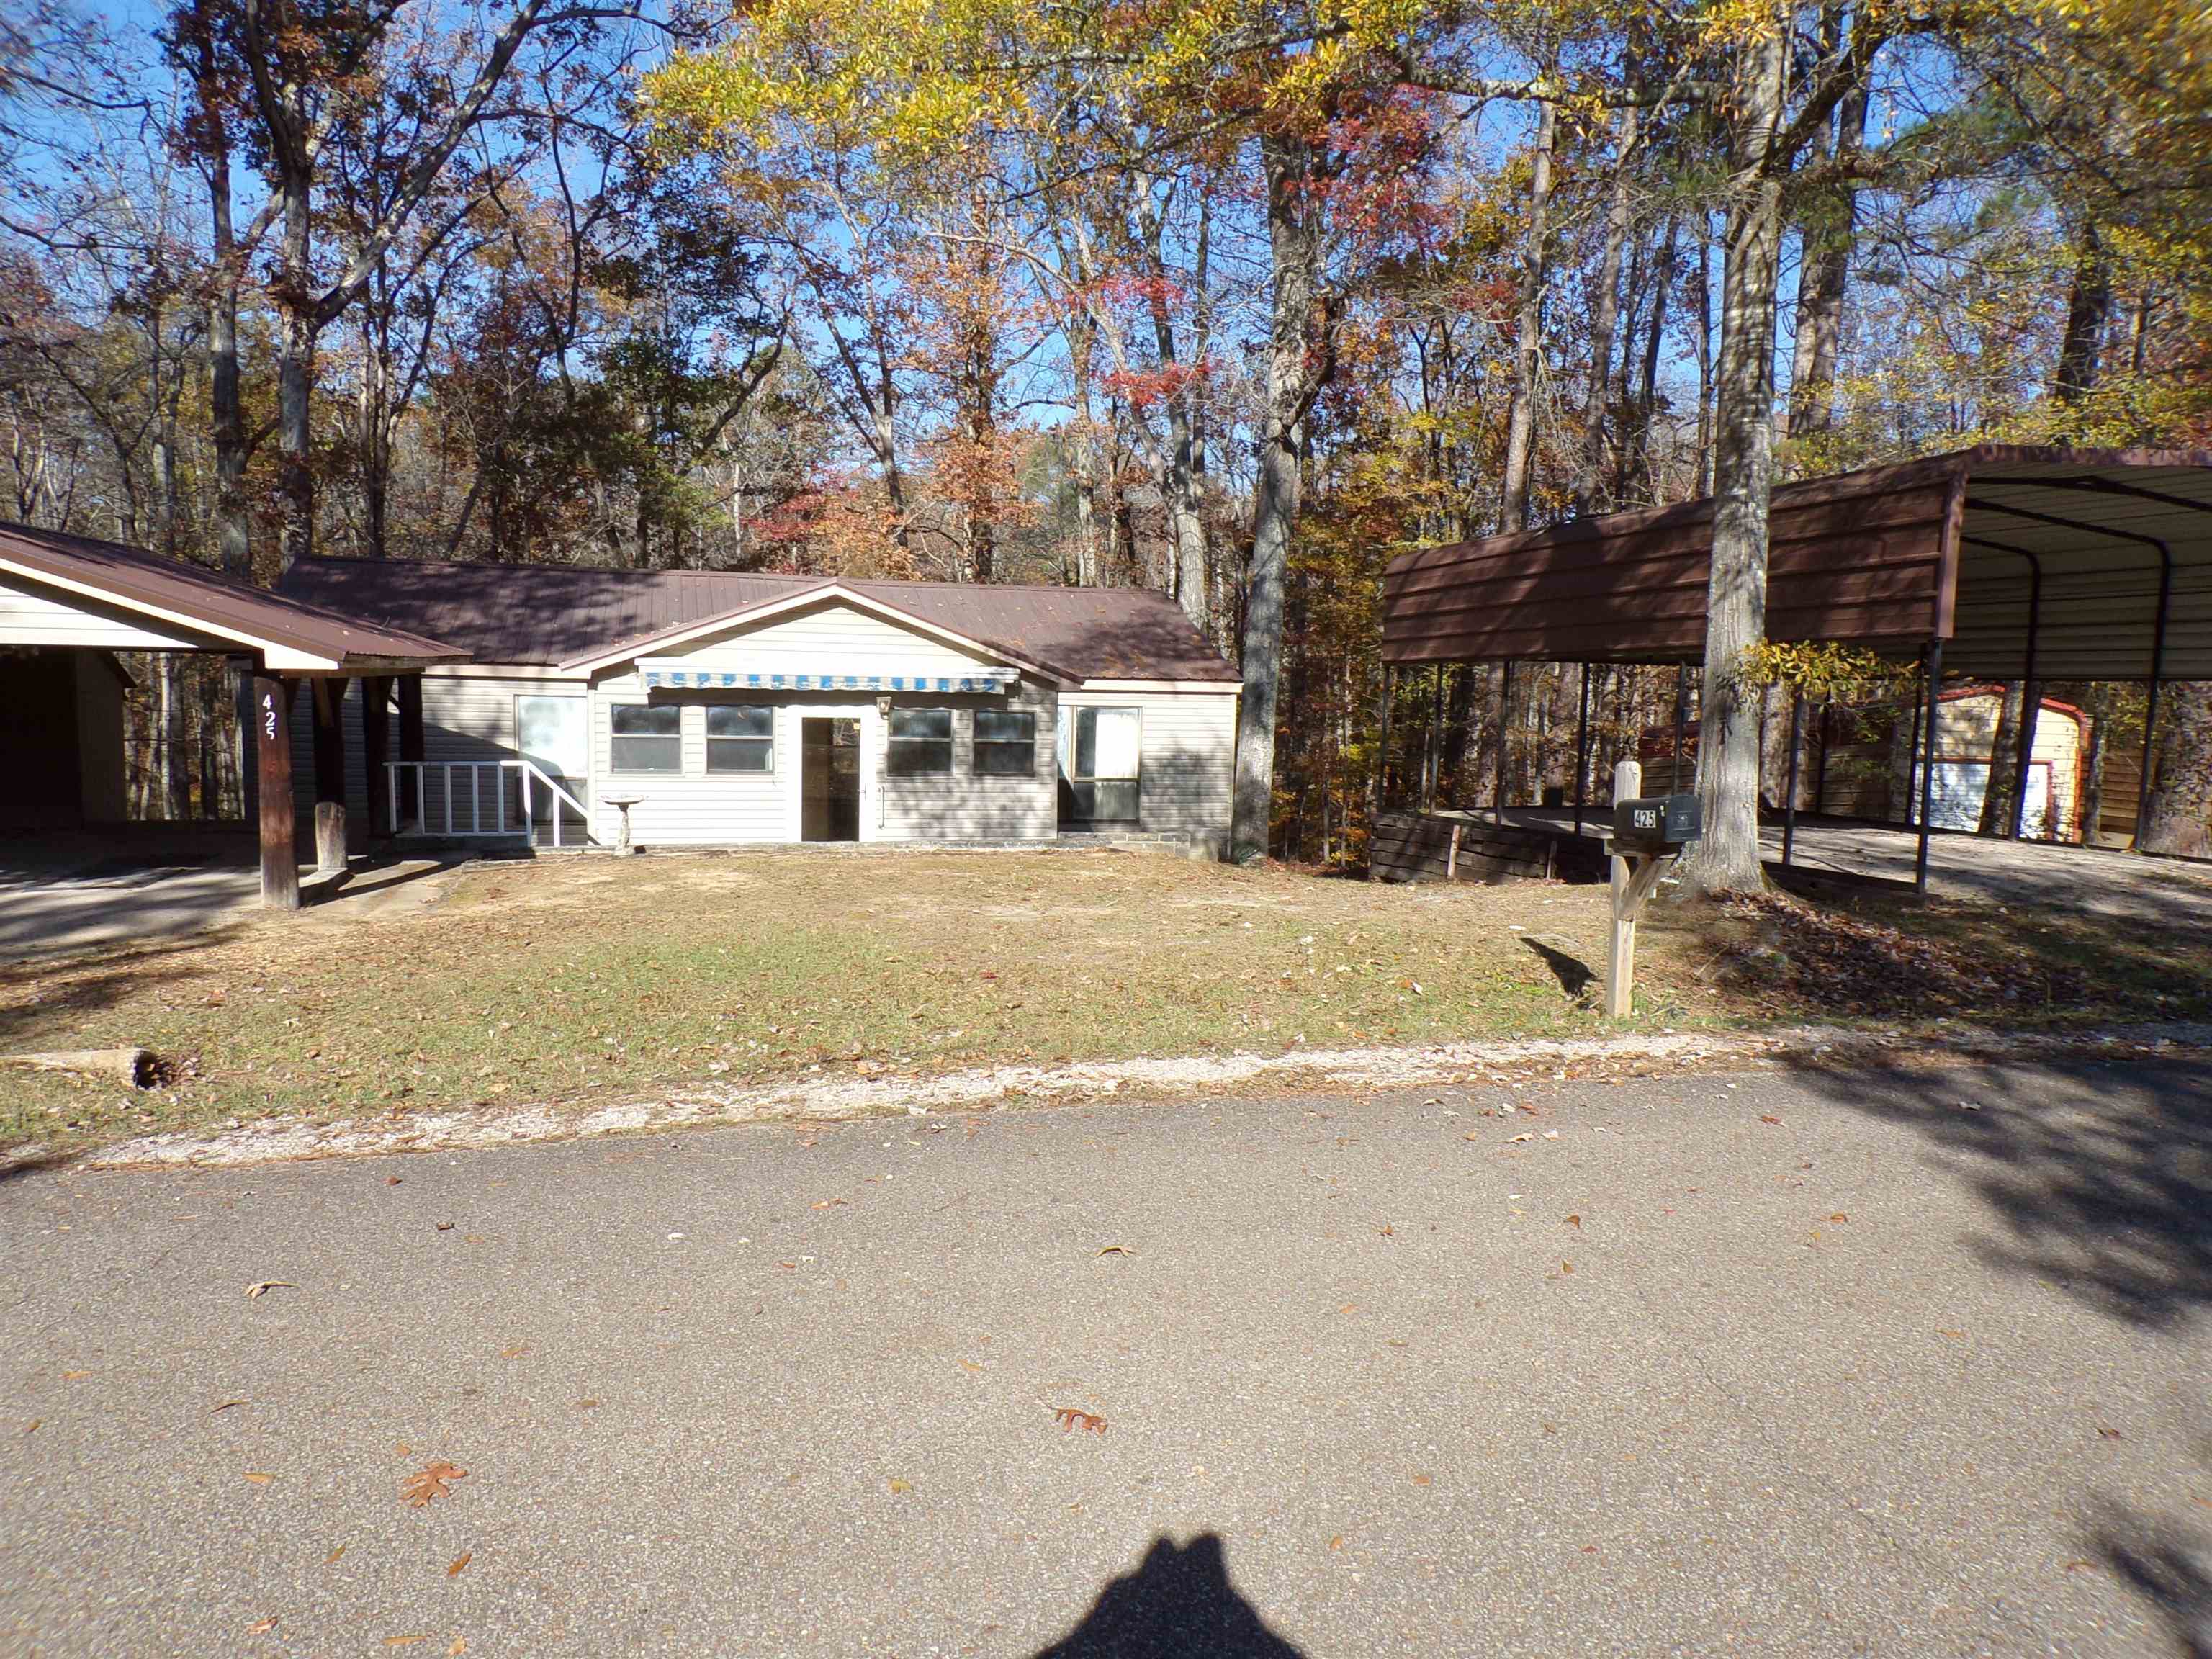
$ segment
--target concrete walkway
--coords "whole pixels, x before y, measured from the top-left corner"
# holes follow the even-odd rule
[[[0,842],[0,960],[173,938],[262,916],[258,870],[228,857],[187,862],[163,862],[157,854],[120,857],[99,850],[70,854],[43,842],[33,848]],[[308,866],[300,871],[302,900],[330,917],[366,914],[390,904],[396,889],[424,882],[458,866],[452,858],[357,861],[343,884],[334,884]],[[428,899],[435,889],[419,885],[409,899]]]
[[[2136,1064],[1869,1075],[1804,1072],[1238,1104],[1109,1107],[725,1130],[518,1150],[211,1171],[26,1174],[0,1184],[10,1291],[0,1319],[0,1651],[33,1655],[973,1655],[1232,1659],[1419,1655],[2201,1656],[2212,1627],[2212,1067]],[[417,1509],[401,1484],[439,1459],[468,1472]]]

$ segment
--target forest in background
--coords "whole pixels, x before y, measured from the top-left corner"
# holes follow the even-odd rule
[[[1013,0],[765,0],[751,6],[200,0],[117,16],[51,0],[0,0],[0,517],[136,544],[268,580],[297,556],[552,562],[1139,586],[1169,592],[1247,674],[1238,837],[1304,860],[1356,860],[1378,758],[1380,568],[1403,547],[1716,492],[1723,560],[1764,555],[1752,514],[1768,483],[1993,441],[2171,448],[2212,446],[2212,22],[2192,0],[2039,0],[2025,6],[1825,3],[1123,3],[1044,9]],[[224,810],[230,691],[210,665],[161,657],[136,664],[134,810],[154,817]],[[2161,692],[2160,846],[2203,853],[2212,800],[2212,686]],[[1568,784],[1577,669],[1516,675],[1509,785],[1518,799]],[[1718,764],[1772,752],[1778,692],[1739,693],[1747,641],[1721,618],[1699,698]],[[1444,676],[1441,755],[1440,795],[1486,800],[1498,676],[1480,667]],[[1674,711],[1672,671],[1598,671],[1601,766]],[[2124,738],[2141,690],[2063,687]],[[1419,676],[1396,693],[1401,740],[1423,728],[1437,685]]]

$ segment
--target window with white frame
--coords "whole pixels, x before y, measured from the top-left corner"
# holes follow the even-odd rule
[[[1135,708],[1085,708],[1075,709],[1069,743],[1068,775],[1079,822],[1133,823],[1139,821],[1141,714]]]
[[[885,771],[890,776],[948,775],[952,770],[952,714],[950,709],[893,708],[890,713]]]
[[[774,710],[770,706],[753,704],[710,705],[706,710],[706,770],[710,773],[767,773],[774,770]]]
[[[974,717],[973,773],[979,776],[1030,776],[1036,773],[1036,717],[1033,710],[978,709]]]
[[[681,708],[675,705],[615,705],[611,710],[611,767],[617,773],[674,773],[681,771]]]

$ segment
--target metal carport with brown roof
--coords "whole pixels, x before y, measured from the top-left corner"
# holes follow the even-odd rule
[[[303,679],[316,687],[319,716],[332,702],[328,689],[354,677],[386,688],[429,666],[466,659],[466,651],[404,630],[372,624],[195,566],[119,544],[18,525],[0,525],[0,646],[48,651],[146,650],[219,654],[237,665],[252,704],[240,729],[254,732],[252,764],[241,757],[240,774],[257,793],[264,899],[283,908],[298,904],[298,875],[288,711],[295,684]],[[317,860],[343,862],[343,756],[331,746],[337,741],[335,720],[317,719]]]
[[[2159,684],[2212,678],[2212,452],[2110,451],[1984,446],[1896,465],[1779,485],[1772,494],[1765,630],[1769,640],[1841,643],[1925,664],[1931,698],[1946,669],[1992,678],[2143,679],[2151,687],[2144,754],[2152,752]],[[1478,660],[1687,664],[1703,660],[1713,506],[1709,499],[1407,552],[1389,562],[1383,590],[1383,662],[1391,668]]]

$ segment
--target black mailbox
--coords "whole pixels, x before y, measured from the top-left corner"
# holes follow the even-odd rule
[[[1700,801],[1695,793],[1679,793],[1661,797],[1633,798],[1615,803],[1613,836],[1618,842],[1655,848],[1678,847],[1702,838]]]

